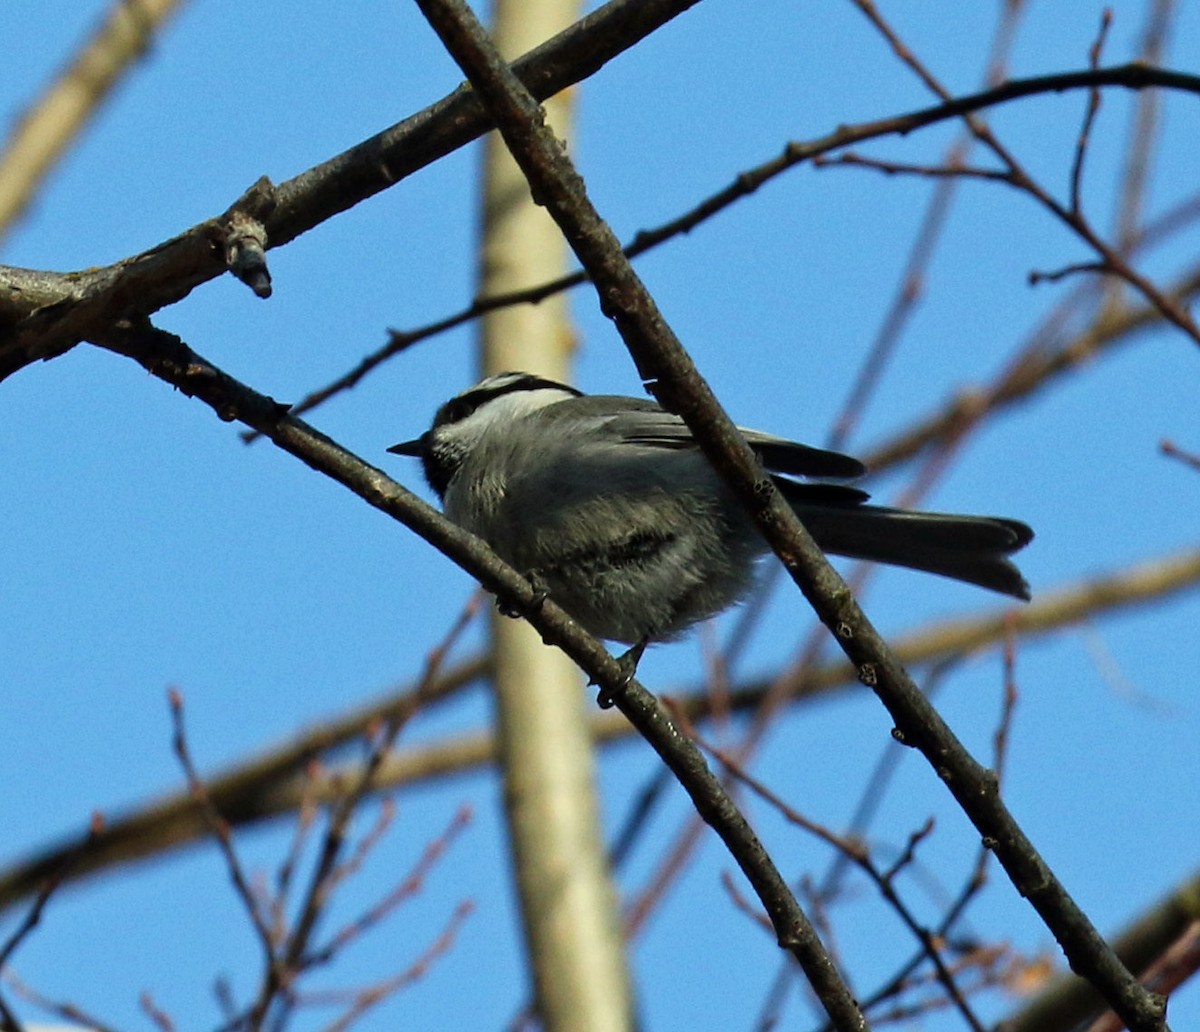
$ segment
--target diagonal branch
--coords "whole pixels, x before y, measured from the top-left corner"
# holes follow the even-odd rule
[[[1002,616],[988,610],[974,617],[938,623],[895,640],[893,650],[905,665],[937,663],[988,648],[1010,632],[1024,643],[1092,619],[1169,598],[1200,584],[1200,550],[1193,550],[1073,584],[1055,592],[1042,594],[1029,606]],[[323,720],[317,728],[206,780],[207,792],[231,826],[245,826],[295,811],[306,800],[323,803],[336,799],[352,775],[338,766],[313,781],[301,775],[308,763],[360,737],[369,729],[416,705],[418,689],[408,688],[343,715]],[[207,829],[189,793],[178,793],[105,823],[72,865],[69,877],[73,881],[132,860],[160,855],[198,839]],[[495,743],[490,733],[479,731],[399,751],[386,758],[377,777],[378,790],[385,791],[475,769],[495,762]],[[36,891],[41,880],[79,850],[78,842],[58,845],[0,871],[0,914]],[[788,694],[793,703],[825,696],[857,684],[853,669],[843,661],[806,671]],[[591,738],[600,745],[629,738],[634,731],[620,713],[596,711],[589,720]],[[712,716],[713,697],[701,687],[683,688],[673,702],[693,722]],[[728,709],[740,712],[758,707],[777,678],[741,684],[729,693]],[[480,657],[446,674],[438,685],[439,694],[453,692],[488,675],[487,662]]]
[[[527,579],[498,558],[482,541],[453,524],[412,493],[307,424],[287,414],[286,407],[254,391],[200,357],[176,337],[145,324],[119,327],[98,343],[139,362],[145,369],[187,395],[202,399],[225,421],[236,419],[257,430],[316,471],[336,480],[374,507],[396,519],[453,560],[511,608],[524,614],[548,643],[564,650],[603,691],[619,698],[623,713],[676,775],[704,819],[717,831],[749,878],[776,924],[781,944],[808,959],[810,967],[826,965],[825,979],[840,984],[840,978],[820,950],[792,893],[739,809],[709,768],[693,742],[678,730],[656,698],[629,676],[628,671],[551,600],[544,600]],[[847,1016],[839,1028],[858,1029],[866,1027],[842,984]]]
[[[459,0],[417,0],[420,7],[479,92],[530,184],[532,195],[548,208],[595,284],[603,311],[615,322],[642,375],[667,408],[683,417],[714,467],[739,496],[779,558],[868,685],[874,689],[897,723],[896,737],[921,750],[984,837],[1021,893],[1028,897],[1061,944],[1073,968],[1089,979],[1135,1032],[1157,1032],[1164,1027],[1165,1000],[1139,986],[1059,882],[1000,799],[994,775],[973,759],[907,674],[791,510],[763,474],[755,456],[722,409],[622,253],[618,241],[588,200],[584,186],[560,143],[545,126],[537,103],[496,52],[469,8]],[[841,1011],[840,981],[815,983],[813,970],[805,969],[836,1023],[863,1020],[852,1000]]]
[[[739,172],[729,184],[679,215],[659,225],[638,232],[624,250],[627,257],[634,258],[696,228],[700,224],[753,193],[769,181],[810,160],[813,164],[850,163],[851,155],[844,154],[833,162],[822,157],[849,144],[902,132],[891,122],[871,122],[860,125],[840,127],[835,133],[810,141],[789,143],[781,154],[759,165]],[[294,405],[293,412],[298,415],[311,410],[336,395],[355,387],[361,380],[391,358],[426,339],[445,332],[498,309],[516,304],[537,304],[544,299],[587,282],[586,272],[581,270],[520,290],[476,298],[459,310],[421,326],[405,330],[389,330],[387,343],[362,357],[356,365],[324,385],[309,392]],[[925,170],[944,176],[935,205],[940,208],[953,180],[971,174],[957,159],[957,149],[942,166]],[[1192,201],[1169,213],[1154,236],[1159,238],[1194,217]],[[1124,254],[1145,242],[1143,234],[1126,240],[1123,234],[1120,252]],[[1187,300],[1178,290],[1167,290],[1166,299],[1177,307]],[[907,298],[899,298],[888,316],[893,319],[902,311]],[[1163,317],[1159,308],[1152,306],[1143,313],[1151,320]],[[256,438],[252,431],[242,434],[247,443]],[[1001,178],[1005,173],[992,172],[988,175]]]
[[[230,269],[225,222],[243,209],[260,220],[267,247],[280,246],[480,136],[491,127],[472,90],[464,86],[423,111],[277,187],[263,179],[223,216],[206,221],[149,250],[107,267],[68,274],[0,266],[0,380],[36,360],[55,356],[124,319],[145,318]],[[778,158],[739,180],[686,217],[696,221],[748,194],[779,172],[821,154],[866,140],[900,134],[1033,94],[1109,86],[1137,89],[1160,87],[1200,94],[1200,77],[1134,64],[1018,80],[916,111],[840,129],[815,140],[789,145]],[[614,0],[513,64],[537,97],[543,98],[587,76],[698,0]],[[1200,339],[1187,314],[1144,277],[1128,269],[1125,277],[1151,300],[1167,319]],[[1114,268],[1124,263],[1085,226],[1075,228]],[[687,231],[673,225],[666,232]]]
[[[221,275],[229,268],[223,244],[224,223],[233,211],[247,208],[245,197],[223,216],[208,220],[147,251],[107,267],[66,274],[0,266],[0,380],[38,359],[53,357],[126,318],[143,318],[187,296],[194,288]],[[492,126],[470,87],[464,85],[434,104],[373,137],[276,187],[263,179],[251,214],[260,217],[268,247],[280,246],[481,136]],[[539,98],[546,98],[598,71],[602,66],[690,7],[699,0],[612,0],[515,62],[520,75]]]

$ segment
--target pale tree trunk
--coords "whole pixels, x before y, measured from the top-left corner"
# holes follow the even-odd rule
[[[182,6],[183,0],[141,0],[136,4],[114,4],[86,45],[14,126],[0,153],[0,240],[24,211],[54,165],[72,144],[130,65],[152,50],[156,31]]]
[[[630,988],[617,898],[611,882],[600,829],[592,752],[578,670],[561,651],[544,646],[529,624],[495,615],[492,627],[498,733],[512,858],[537,1011],[546,1030],[620,1030],[632,1027]],[[487,295],[533,285],[562,274],[568,249],[550,217],[532,203],[525,181],[495,133],[486,142],[481,294]],[[482,323],[482,364],[485,373],[522,369],[567,382],[574,341],[561,294],[534,306],[525,305],[490,313]],[[500,51],[511,58],[532,48],[578,17],[578,0],[496,0],[493,29]],[[570,95],[561,95],[545,104],[549,118],[560,137],[567,137]]]

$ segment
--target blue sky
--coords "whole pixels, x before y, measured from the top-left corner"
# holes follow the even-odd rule
[[[215,770],[415,676],[471,591],[470,578],[357,499],[266,444],[244,447],[233,427],[118,357],[83,346],[1,383],[0,690],[0,816],[7,862],[83,826],[93,809],[113,814],[179,787],[164,692],[169,684],[184,692],[193,751],[204,770]],[[412,4],[328,6],[195,0],[168,27],[67,156],[0,252],[5,263],[63,270],[111,263],[223,210],[261,174],[281,182],[440,97],[461,78]],[[1022,647],[1005,795],[1019,820],[1098,927],[1109,932],[1196,870],[1200,594],[1196,593]],[[665,313],[734,417],[818,444],[825,437],[886,310],[931,189],[929,182],[859,170],[800,168],[637,264]],[[795,140],[925,105],[929,96],[848,4],[706,1],[581,87],[575,156],[596,204],[623,239],[674,216]],[[1036,593],[1196,545],[1200,477],[1156,452],[1161,438],[1200,451],[1196,343],[1160,329],[1013,408],[973,437],[926,504],[1018,516],[1038,531],[1020,562]],[[207,284],[157,319],[222,368],[276,398],[293,401],[382,344],[388,327],[410,328],[458,309],[473,296],[477,148],[470,147],[269,255],[276,293],[264,303],[229,277]],[[217,1024],[209,986],[220,973],[248,993],[257,973],[257,951],[215,850],[204,846],[63,892],[13,964],[23,980],[133,1029],[143,988],[186,1029]],[[497,1028],[523,1003],[523,978],[494,777],[480,773],[402,794],[395,828],[337,907],[347,916],[388,888],[465,802],[476,816],[416,899],[317,982],[362,982],[403,969],[427,947],[461,898],[477,905],[450,952],[417,984],[362,1023],[363,1029]],[[1029,288],[1026,274],[1088,259],[1084,246],[1025,198],[989,182],[963,186],[909,329],[848,447],[865,452],[963,387],[987,381],[1072,282]],[[778,962],[773,944],[732,908],[718,878],[732,863],[711,836],[632,953],[647,1028],[749,1028]],[[805,814],[841,827],[889,737],[885,712],[859,692],[787,715],[770,736],[754,770]],[[470,329],[431,340],[311,415],[318,427],[416,489],[419,470],[383,449],[423,429],[437,404],[475,377]],[[0,15],[0,119],[9,126],[106,9],[104,3],[12,0]],[[973,862],[976,836],[926,765],[906,756],[871,834],[884,853],[934,814],[921,863],[954,888]],[[976,88],[997,6],[936,2],[882,8],[954,91]],[[1033,99],[994,112],[991,124],[1033,172],[1063,196],[1084,99],[1074,95]],[[1031,3],[1011,59],[1014,76],[1083,67],[1103,5]],[[863,603],[888,634],[998,605],[975,590],[891,570],[877,574]],[[866,993],[911,949],[865,887],[836,913],[839,948]],[[1000,660],[991,652],[962,664],[940,688],[942,711],[968,746],[986,759],[1000,701]],[[1152,214],[1189,195],[1197,179],[1195,97],[1170,97],[1145,210]],[[639,381],[616,336],[583,289],[571,298],[580,336],[577,382],[590,391],[637,392]],[[1086,210],[1108,231],[1133,98],[1113,91],[1105,97],[1084,179]],[[970,927],[1030,952],[1053,946],[1036,916],[995,870]],[[762,674],[790,657],[813,623],[799,595],[778,591],[742,668]],[[615,828],[656,761],[635,741],[607,752],[599,769],[606,823]],[[829,854],[760,806],[749,808],[786,874],[823,871]],[[662,691],[702,676],[701,635],[649,653],[641,674]],[[688,811],[677,791],[619,881],[637,892]],[[477,693],[406,730],[409,744],[480,726],[489,708]],[[943,126],[867,150],[897,160],[934,162],[957,130]],[[1198,236],[1194,227],[1148,257],[1142,268],[1165,284],[1190,265]],[[1114,63],[1134,55],[1145,5],[1117,1],[1107,53]],[[1186,70],[1200,43],[1200,10],[1180,4],[1169,64]],[[288,839],[282,825],[240,838],[249,866],[269,871]],[[1171,1005],[1175,1029],[1200,1026],[1200,998],[1189,988]],[[885,500],[905,482],[892,474],[870,485]],[[979,1005],[993,1019],[1013,1003],[997,995]],[[787,1028],[814,1024],[796,998]],[[928,1028],[961,1027],[935,1015]]]

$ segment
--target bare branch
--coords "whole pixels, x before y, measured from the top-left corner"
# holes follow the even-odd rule
[[[1135,307],[1106,307],[1084,331],[1060,342],[1053,317],[987,386],[962,389],[957,396],[940,406],[928,417],[921,419],[862,457],[872,471],[890,467],[915,455],[925,448],[961,433],[963,428],[976,422],[988,414],[1029,396],[1063,374],[1077,368],[1101,351],[1132,339],[1133,335],[1150,327],[1162,316],[1152,304]],[[1187,272],[1168,292],[1177,305],[1189,301],[1200,289],[1200,267]]]
[[[840,127],[836,132],[813,141],[788,143],[782,155],[738,174],[732,183],[679,216],[653,228],[639,231],[623,252],[632,259],[680,235],[684,235],[723,210],[754,193],[767,182],[810,160],[817,167],[832,165],[858,165],[892,173],[908,172],[952,182],[962,176],[1011,182],[1010,171],[970,167],[954,159],[955,150],[944,164],[927,166],[885,162],[846,153],[831,159],[823,156],[853,143],[912,131],[890,121]],[[338,394],[356,386],[362,379],[386,361],[422,341],[466,323],[495,310],[516,304],[533,304],[588,281],[584,270],[522,290],[476,299],[458,311],[419,327],[404,331],[390,330],[388,343],[364,356],[354,367],[323,386],[308,393],[293,406],[293,414],[302,415]],[[889,325],[900,318],[901,307],[889,314]],[[252,430],[241,434],[247,443],[258,437]],[[958,117],[961,112],[956,111],[943,117]],[[1092,272],[1102,266],[1088,266]],[[1123,243],[1122,254],[1129,249]]]
[[[932,818],[910,835],[907,845],[895,862],[886,870],[881,870],[871,857],[869,850],[860,842],[835,835],[799,813],[758,779],[749,774],[736,760],[711,744],[698,739],[705,750],[715,757],[727,773],[777,810],[787,821],[812,833],[838,848],[841,855],[863,871],[920,945],[924,956],[931,961],[940,983],[973,1032],[983,1032],[983,1026],[968,1004],[942,957],[935,936],[917,920],[910,908],[903,902],[894,884],[895,877],[912,859],[917,846],[934,830]]]
[[[1169,440],[1163,440],[1160,444],[1160,450],[1163,455],[1176,459],[1200,473],[1200,454],[1183,450]]]
[[[613,319],[641,373],[668,410],[680,414],[715,468],[737,494],[814,609],[897,722],[899,738],[922,750],[995,852],[1011,878],[1055,934],[1075,969],[1085,972],[1135,1032],[1159,1032],[1164,1026],[1165,1000],[1147,992],[1132,977],[1057,879],[1012,817],[996,791],[995,778],[972,759],[895,658],[788,505],[762,476],[755,456],[717,402],[621,252],[618,242],[596,213],[560,142],[544,126],[537,104],[490,45],[469,8],[457,0],[418,0],[420,7],[480,93],[536,196],[547,207],[596,285],[603,311]],[[794,943],[798,958],[835,1024],[861,1028],[862,1014],[815,941]],[[765,866],[750,867],[737,857],[763,899]]]
[[[168,693],[173,726],[173,748],[186,776],[189,793],[199,806],[211,834],[221,851],[231,880],[262,947],[265,964],[269,969],[275,966],[276,945],[270,923],[263,909],[263,902],[252,887],[233,846],[231,827],[214,804],[193,762],[187,742],[183,714],[183,701],[181,693],[175,688]]]
[[[533,196],[546,206],[596,285],[602,307],[626,340],[645,380],[653,380],[668,409],[676,412],[689,399],[675,389],[675,379],[688,378],[695,394],[705,393],[716,419],[705,436],[698,435],[702,447],[719,434],[730,451],[739,446],[742,460],[752,463],[752,452],[719,409],[622,253],[618,240],[588,202],[582,183],[553,132],[546,127],[540,107],[496,51],[469,7],[460,0],[418,0],[418,5],[476,89],[529,182]],[[834,1023],[841,1029],[864,1029],[865,1022],[850,993],[772,861],[723,790],[717,798],[700,785],[719,786],[697,754],[678,766],[660,747],[655,734],[655,745],[687,789],[702,816],[719,832],[770,913],[780,941],[795,954]],[[621,686],[602,685],[601,698],[613,699],[636,724],[636,715]],[[774,508],[786,514],[798,529],[800,523],[778,496]],[[699,412],[693,407],[681,413],[695,431]]]
[[[321,1032],[342,1032],[370,1009],[396,993],[424,977],[432,965],[452,948],[462,924],[473,911],[474,903],[465,900],[457,906],[448,919],[441,933],[416,961],[402,972],[354,994],[354,998],[342,1016],[324,1028]],[[320,1004],[326,1000],[323,994],[303,994],[299,1001],[305,1004]],[[347,995],[343,992],[336,995],[340,998]]]
[[[244,212],[259,220],[268,246],[280,246],[477,137],[489,127],[471,91],[465,86],[438,103],[348,151],[274,188],[263,179],[222,216],[202,223],[152,249],[104,268],[62,274],[0,266],[0,380],[35,360],[62,354],[81,341],[99,337],[122,319],[141,319],[187,296],[195,287],[224,273],[238,252],[228,247],[234,213]],[[1111,86],[1138,89],[1157,87],[1200,93],[1200,77],[1135,64],[1018,80],[918,111],[838,130],[813,142],[789,144],[781,157],[761,167],[757,176],[742,177],[688,218],[698,218],[752,192],[779,172],[821,154],[872,138],[909,133],[916,129],[1038,93]],[[535,95],[542,98],[596,71],[605,62],[698,0],[614,0],[514,64],[518,73],[533,83]],[[1026,179],[1019,184],[1068,224],[1117,272],[1148,298],[1165,318],[1199,341],[1200,334],[1187,313],[1126,262],[1096,234]],[[263,268],[255,265],[248,280],[257,293],[264,289]]]
[[[360,916],[344,926],[334,934],[328,943],[316,950],[305,960],[305,964],[317,964],[327,962],[343,947],[383,920],[392,910],[420,891],[428,874],[461,832],[472,820],[471,808],[463,805],[454,815],[446,830],[428,845],[412,871],[385,897]]]
[[[149,992],[142,992],[139,997],[139,1004],[142,1011],[161,1032],[176,1032],[176,1024],[167,1012],[157,1005]]]
[[[1145,971],[1170,953],[1173,946],[1187,937],[1189,928],[1200,919],[1200,874],[1196,874],[1181,884],[1165,897],[1148,908],[1113,940],[1115,949],[1124,957],[1132,970]],[[1041,992],[1021,1006],[1018,1012],[998,1025],[996,1032],[1041,1032],[1050,1028],[1073,1029],[1095,1019],[1104,1009],[1104,1003],[1097,996],[1093,987],[1072,973],[1064,972],[1053,979]]]
[[[53,273],[0,266],[0,380],[33,361],[61,354],[80,342],[100,335],[123,319],[143,318],[188,295],[196,287],[226,272],[238,251],[229,249],[232,214],[243,211],[260,220],[266,246],[277,248],[331,217],[380,192],[483,134],[491,125],[469,86],[463,86],[438,102],[398,124],[274,188],[264,180],[220,217],[208,220],[150,250],[107,267],[72,273]],[[699,0],[612,0],[513,64],[538,97],[545,98],[599,70],[605,64]],[[258,292],[265,286],[259,267],[251,268],[250,285]],[[270,204],[250,202],[268,192]]]
[[[39,1008],[89,1032],[116,1032],[116,1027],[90,1014],[74,1003],[54,1000],[36,990],[19,979],[11,972],[6,972],[4,978],[15,993]]]
[[[1200,584],[1200,551],[1192,551],[1085,581],[1039,597],[1027,607],[940,623],[896,640],[893,651],[907,666],[939,662],[990,647],[1010,633],[1029,641],[1093,618],[1165,599]],[[295,772],[316,755],[361,735],[366,728],[385,719],[391,710],[412,705],[413,689],[328,722],[328,726],[207,780],[207,791],[231,825],[243,825],[290,813],[309,803],[329,802],[338,796],[349,772],[336,771],[306,779]],[[70,875],[74,879],[138,857],[156,855],[195,840],[207,832],[189,793],[183,793],[109,823],[79,855]],[[388,790],[494,763],[496,746],[489,732],[482,732],[393,754],[384,761],[376,778],[379,790]],[[36,891],[41,879],[78,849],[78,842],[49,850],[0,874],[0,912]],[[798,703],[858,684],[853,668],[842,662],[804,671],[789,688],[789,698]],[[591,734],[598,743],[624,740],[634,731],[620,714],[592,713]],[[758,707],[777,679],[743,684],[730,692],[729,705],[736,712]],[[707,718],[712,701],[701,688],[679,693],[675,702],[692,721]],[[464,671],[479,677],[486,665],[481,659],[465,666]]]
[[[1084,163],[1092,129],[1101,105],[1101,92],[1097,89],[1091,89],[1088,95],[1088,101],[1083,122],[1078,136],[1070,178],[1069,207],[1070,212],[1077,216],[1081,214],[1081,187]],[[1112,23],[1112,11],[1106,8],[1102,13],[1099,33],[1089,52],[1089,65],[1093,68],[1098,68],[1103,47]]]
[[[1174,941],[1141,977],[1147,986],[1165,995],[1170,993],[1196,974],[1200,967],[1200,919],[1197,919]],[[1087,1032],[1121,1032],[1122,1026],[1120,1019],[1110,1011],[1092,1025]]]
[[[56,871],[46,878],[24,918],[4,941],[0,942],[0,976],[7,980],[21,991],[22,987],[8,969],[9,959],[40,923],[42,915],[51,898],[71,873],[71,869],[85,852],[94,838],[103,828],[103,817],[98,812],[93,814],[86,838],[63,857]],[[0,1028],[5,1032],[22,1032],[22,1026],[0,992]]]

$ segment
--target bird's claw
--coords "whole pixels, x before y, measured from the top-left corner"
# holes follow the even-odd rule
[[[615,659],[621,671],[618,682],[611,688],[604,686],[600,686],[597,696],[597,705],[602,709],[612,708],[616,703],[618,697],[634,678],[638,665],[648,643],[648,639],[643,639]],[[593,680],[592,685],[597,684]]]
[[[523,603],[507,598],[497,597],[496,602],[497,611],[503,616],[514,619],[521,618],[539,611],[544,603],[549,597],[549,591],[547,586],[536,573],[526,573],[526,578],[534,593],[529,603]]]

